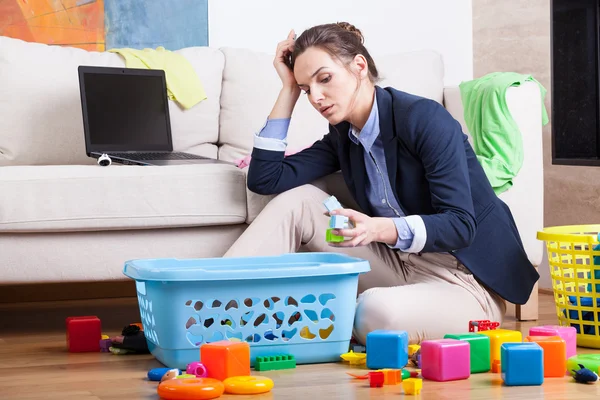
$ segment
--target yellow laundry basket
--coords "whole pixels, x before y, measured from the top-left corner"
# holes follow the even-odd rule
[[[600,247],[598,237],[600,230],[600,225],[574,225],[566,226],[547,227],[537,233],[537,239],[545,241],[547,248],[550,272],[559,326],[574,326],[577,330],[577,345],[583,347],[600,348]]]

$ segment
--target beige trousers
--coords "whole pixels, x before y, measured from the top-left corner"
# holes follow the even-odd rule
[[[354,338],[364,345],[367,333],[376,329],[403,330],[408,332],[410,344],[419,343],[423,340],[441,338],[448,333],[463,333],[468,331],[469,320],[489,320],[501,322],[506,310],[505,301],[498,296],[490,293],[480,285],[470,272],[449,253],[426,253],[418,254],[398,252],[381,243],[372,243],[366,246],[351,248],[330,247],[324,238],[329,220],[322,202],[330,195],[312,185],[305,185],[280,194],[270,201],[264,209],[226,253],[225,257],[278,255],[303,249],[313,252],[339,252],[370,261],[371,271],[359,276],[354,332]]]

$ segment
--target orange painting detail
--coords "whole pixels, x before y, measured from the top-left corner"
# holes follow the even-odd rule
[[[76,47],[92,51],[105,51],[104,12],[104,0],[0,0],[0,35],[21,39],[26,41],[43,43],[53,45]]]

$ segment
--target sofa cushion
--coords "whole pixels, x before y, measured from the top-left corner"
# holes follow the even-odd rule
[[[253,135],[263,127],[281,88],[281,82],[273,66],[273,56],[265,53],[260,53],[246,49],[223,48],[225,63],[221,101],[219,158],[229,161],[233,161],[250,153],[253,145]],[[388,86],[442,102],[443,98],[443,63],[440,55],[430,51],[415,52],[374,57],[382,80],[379,85],[383,87]],[[293,113],[288,136],[288,149],[292,151],[307,147],[327,133],[329,124],[310,104],[305,95],[301,95]]]
[[[2,93],[0,100],[0,165],[90,164],[95,161],[86,156],[85,149],[78,75],[78,65],[125,67],[125,62],[119,54],[105,52],[91,52],[80,49],[33,43],[0,36],[0,86]],[[224,55],[218,50],[205,47],[194,47],[176,51],[189,60],[197,73],[205,89],[208,98],[189,110],[184,110],[174,101],[169,102],[174,149],[217,158],[218,120]]]
[[[244,172],[230,164],[202,164],[177,166],[143,167],[114,165],[109,167],[89,166],[16,166],[0,168],[0,232],[70,231],[113,230],[238,224],[246,221],[246,189]]]

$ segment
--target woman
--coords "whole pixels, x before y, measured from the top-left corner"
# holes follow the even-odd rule
[[[509,209],[494,193],[459,123],[437,102],[393,89],[377,87],[378,72],[373,60],[364,46],[362,34],[350,23],[314,26],[295,40],[293,31],[277,47],[274,65],[283,85],[265,126],[256,137],[248,174],[248,189],[260,194],[278,194],[225,255],[229,257],[296,252],[302,244],[310,251],[338,251],[368,260],[372,270],[360,277],[354,330],[355,338],[363,344],[367,333],[375,329],[406,330],[412,343],[467,331],[469,320],[487,319],[501,322],[506,309],[505,300],[518,304],[525,304],[539,276],[527,257]],[[340,170],[360,210],[342,208],[334,213],[349,217],[355,227],[334,232],[348,238],[333,249],[324,239],[329,222],[322,203],[329,195],[309,183]],[[292,112],[302,91],[309,102],[329,123],[329,133],[310,147],[284,158],[287,130]]]

